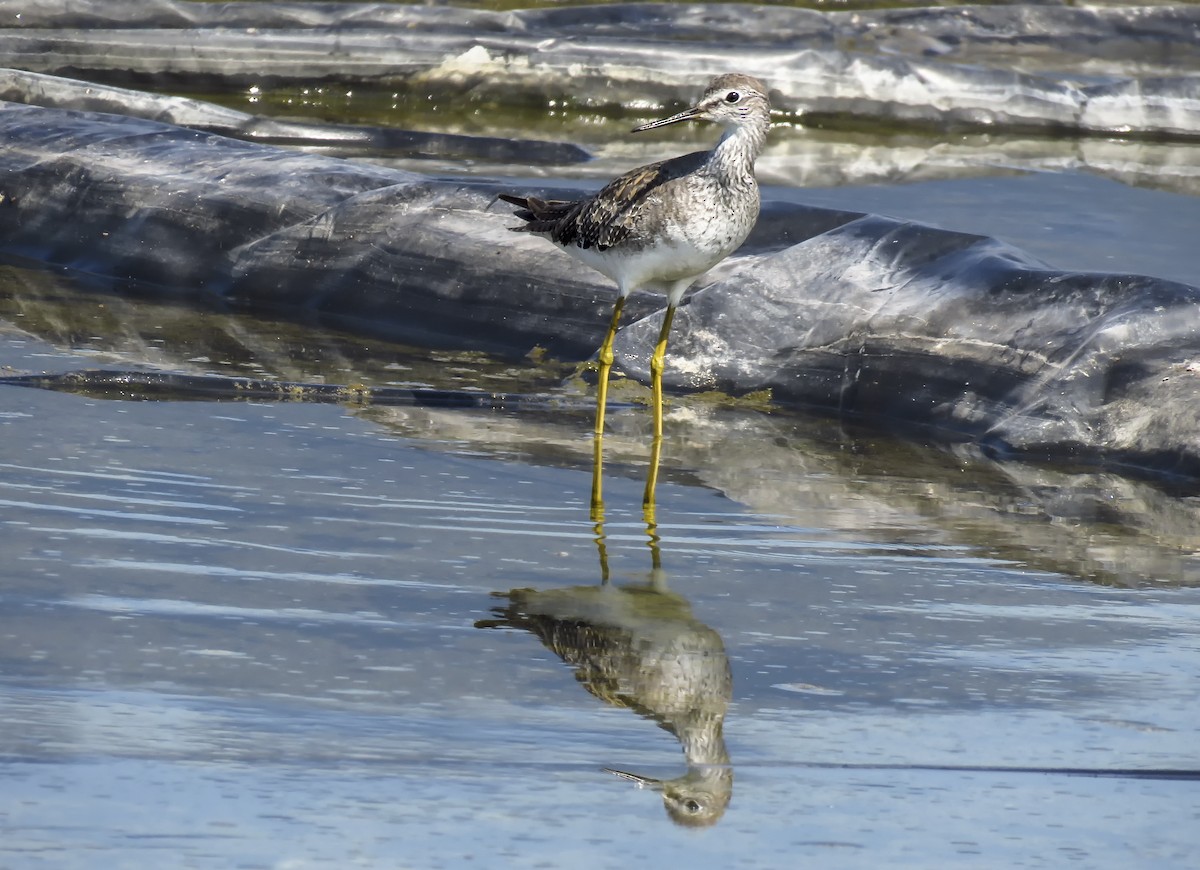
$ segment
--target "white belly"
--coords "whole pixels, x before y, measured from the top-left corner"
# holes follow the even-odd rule
[[[702,274],[732,251],[702,250],[684,241],[664,241],[653,246],[634,251],[613,247],[605,251],[568,246],[563,249],[577,260],[605,275],[615,282],[623,295],[644,287],[665,287],[685,280],[689,282]]]

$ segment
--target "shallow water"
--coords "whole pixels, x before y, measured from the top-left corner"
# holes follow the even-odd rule
[[[644,412],[637,406],[615,411],[602,550],[615,588],[665,582],[657,597],[691,618],[639,616],[644,646],[660,632],[717,633],[733,678],[723,731],[733,780],[730,804],[707,833],[672,826],[657,795],[603,771],[608,767],[669,780],[687,771],[677,737],[583,682],[529,631],[475,628],[505,607],[497,592],[598,587],[605,569],[588,508],[590,447],[586,412],[542,420],[519,414],[233,402],[121,401],[3,386],[0,496],[2,583],[0,715],[7,799],[0,813],[2,863],[9,867],[454,866],[484,863],[606,866],[674,859],[705,867],[820,865],[1189,866],[1195,854],[1200,577],[1194,552],[1167,522],[1142,529],[1084,510],[1107,479],[1043,475],[1025,490],[982,461],[837,429],[829,424],[676,400],[657,520],[659,571],[640,509]],[[9,331],[4,363],[55,370],[122,361],[112,337],[70,350]],[[1191,503],[1130,482],[1101,500],[1157,500],[1160,518]]]

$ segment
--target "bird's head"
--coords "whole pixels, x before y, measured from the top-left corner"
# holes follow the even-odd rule
[[[607,772],[635,783],[638,787],[660,792],[668,815],[678,826],[698,828],[711,826],[722,818],[732,798],[733,770],[727,765],[689,767],[686,775],[670,780],[660,780],[625,771],[605,767]]]
[[[712,79],[701,98],[696,104],[680,113],[636,127],[632,132],[641,132],[685,121],[700,120],[713,122],[730,129],[757,123],[759,119],[769,117],[770,105],[766,87],[760,80],[743,74],[723,74]]]

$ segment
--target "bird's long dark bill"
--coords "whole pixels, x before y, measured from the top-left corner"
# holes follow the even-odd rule
[[[641,132],[677,123],[696,119],[701,117],[701,110],[697,107],[693,107],[675,115],[648,123],[634,128],[631,132]]]
[[[653,778],[643,776],[629,772],[604,767],[604,771],[636,783],[639,788],[647,788],[658,791],[662,789],[663,785],[661,781]]]

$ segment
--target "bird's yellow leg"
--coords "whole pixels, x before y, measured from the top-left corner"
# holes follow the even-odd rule
[[[626,297],[621,294],[616,301],[607,332],[598,353],[599,369],[593,452],[593,474],[591,498],[591,511],[593,520],[600,524],[603,517],[602,473],[603,453],[603,436],[610,370],[614,361],[613,343]]]
[[[597,436],[602,436],[604,428],[609,376],[614,361],[613,344],[625,300],[625,296],[619,296],[614,307],[608,330],[599,350],[598,359],[600,365],[597,396],[597,407],[594,432]]]
[[[648,528],[652,530],[657,528],[655,496],[661,453],[662,437],[657,437],[652,440],[649,466],[643,500],[643,515],[647,523]]]
[[[644,509],[653,517],[657,481],[663,433],[663,397],[662,378],[665,362],[666,346],[675,310],[674,306],[669,305],[665,313],[664,319],[651,360],[653,430],[650,463],[643,501]]]
[[[653,418],[653,436],[656,440],[661,438],[663,434],[663,395],[662,378],[665,366],[665,355],[668,338],[675,310],[674,306],[668,306],[653,354],[651,358],[652,396],[654,417]]]

